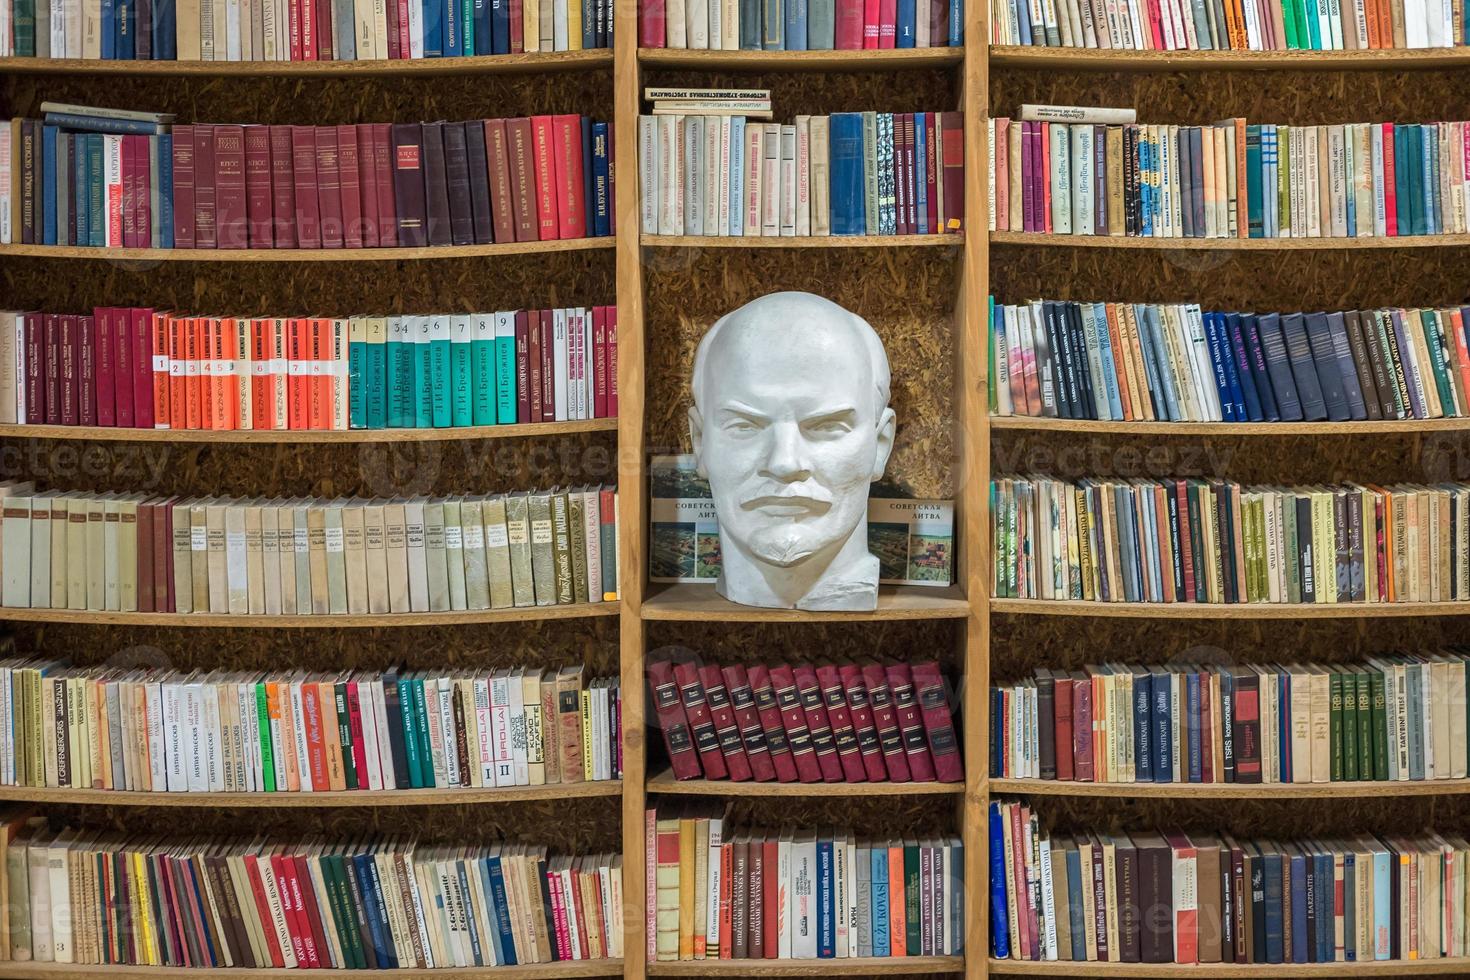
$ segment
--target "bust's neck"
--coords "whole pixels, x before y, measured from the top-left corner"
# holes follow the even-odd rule
[[[762,561],[752,555],[741,545],[721,533],[721,574],[717,583],[718,594],[740,604],[772,608],[797,608],[817,610],[871,610],[875,607],[879,560],[867,551],[867,522],[865,516],[844,541],[814,554],[804,561],[790,567],[779,567]]]

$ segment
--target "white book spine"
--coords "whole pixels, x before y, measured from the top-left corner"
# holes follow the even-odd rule
[[[796,121],[796,190],[795,213],[795,236],[800,237],[811,236],[811,151],[810,116],[797,116]]]
[[[305,720],[304,706],[300,681],[290,683],[290,707],[292,714],[294,737],[294,751],[296,756],[301,792],[313,792],[315,788],[311,777]]]
[[[494,753],[490,682],[487,678],[476,678],[473,682],[475,708],[478,734],[477,759],[480,772],[480,784],[485,787],[496,787],[495,758]]]
[[[526,717],[524,707],[520,671],[512,672],[507,684],[509,729],[512,761],[513,784],[517,786],[530,785],[527,752]]]
[[[494,774],[494,785],[503,787],[515,785],[514,776],[513,749],[511,745],[508,679],[502,675],[490,679],[490,704]]]

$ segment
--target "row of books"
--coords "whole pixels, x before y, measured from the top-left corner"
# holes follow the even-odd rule
[[[992,777],[1111,783],[1285,783],[1464,779],[1467,764],[1466,681],[1470,660],[1463,651],[1452,649],[1414,654],[1391,654],[1348,663],[1283,663],[1231,666],[1169,663],[1162,665],[1100,663],[1070,671],[1037,668],[1031,678],[991,689],[991,773]]]
[[[1063,112],[1062,121],[996,119],[991,122],[993,230],[1079,235],[1216,238],[1333,238],[1410,236],[1466,232],[1466,128],[1463,122],[1433,122],[1425,124],[1357,123],[1312,126],[1256,125],[1237,118],[1202,126],[1131,125],[1132,110],[1124,110],[1125,125],[1107,125],[1117,111],[1041,107]]]
[[[137,428],[236,430],[324,430],[457,427],[616,417],[616,306],[414,316],[288,317],[213,317],[138,308],[95,308],[91,315],[0,312],[0,423]]]
[[[736,782],[962,782],[963,768],[950,708],[951,696],[937,662],[851,661],[765,665],[719,665],[694,659],[650,659],[647,670],[655,713],[676,779],[729,779]]]
[[[921,835],[889,840],[860,838],[849,829],[742,828],[735,825],[727,809],[702,803],[683,806],[666,805],[646,810],[647,851],[658,858],[647,897],[647,954],[652,961],[723,959],[806,959],[961,955],[964,935],[963,846],[957,836]]]
[[[1171,830],[1135,832],[1061,831],[1046,828],[1029,805],[997,800],[989,808],[992,955],[1011,959],[1192,964],[1299,964],[1419,960],[1465,956],[1469,923],[1464,899],[1470,844],[1463,836],[1434,832],[1277,840],[1237,838],[1228,833]]]
[[[963,115],[958,112],[902,113],[865,112],[796,117],[794,124],[764,123],[738,115],[647,115],[639,118],[641,214],[643,233],[671,235],[758,236],[898,235],[961,232],[963,224]]]
[[[1468,42],[1455,9],[1418,0],[1363,0],[1334,4],[1308,3],[1300,0],[1060,0],[1012,0],[992,7],[992,44],[1146,50],[1357,50],[1454,47]]]
[[[719,522],[708,481],[697,473],[693,455],[652,456],[649,463],[650,494],[649,517],[649,577],[652,582],[716,583],[720,570]],[[944,587],[953,581],[954,513],[952,501],[879,496],[877,488],[868,498],[867,527],[869,552],[880,559],[879,582],[885,584]]]
[[[403,499],[174,497],[77,491],[39,491],[27,481],[1,483],[0,601],[5,607],[246,615],[338,615],[479,610],[609,601],[616,597],[617,492],[611,487],[582,487],[499,494]]]
[[[445,672],[399,668],[383,672],[258,674],[70,666],[65,660],[13,659],[0,663],[0,785],[144,792],[279,793],[436,788],[490,788],[620,779],[620,696],[617,678],[586,678],[583,666]]]
[[[402,3],[367,4],[357,0],[247,0],[239,5],[206,0],[161,3],[120,0],[5,0],[0,5],[0,55],[62,59],[292,62],[409,59],[611,48],[613,29],[611,5],[604,0],[503,0],[493,3],[474,3],[469,0],[406,0]]]
[[[1267,313],[1205,312],[1196,304],[1085,303],[1037,300],[1019,306],[991,305],[992,414],[1125,421],[1229,422],[1420,419],[1470,416],[1470,352],[1465,333],[1470,308],[1349,310],[1341,312]]]
[[[80,111],[47,111],[43,120],[15,119],[0,134],[0,240],[24,244],[174,248],[351,248],[447,246],[601,237],[612,234],[612,148],[607,124],[573,114],[456,122],[307,126],[174,125],[163,117],[71,107]]]
[[[639,0],[639,47],[711,50],[844,50],[943,47],[963,44],[963,5],[957,0]]]
[[[5,900],[9,913],[9,960],[114,966],[280,969],[417,969],[531,964],[616,957],[622,953],[622,862],[620,854],[552,855],[546,847],[519,843],[427,845],[408,835],[370,836],[352,841],[212,838],[127,835],[80,825],[52,829],[45,819],[13,810],[4,813]]]
[[[1003,477],[991,482],[991,528],[995,559],[995,596],[1108,602],[1283,603],[1371,603],[1444,602],[1470,600],[1470,484],[1396,485],[1245,486],[1229,480],[1128,480],[1084,479],[1075,483],[1043,476]]]

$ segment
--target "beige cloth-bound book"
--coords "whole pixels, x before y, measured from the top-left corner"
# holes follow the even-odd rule
[[[326,543],[326,509],[324,505],[309,505],[305,508],[308,546],[308,559],[307,580],[309,587],[309,602],[302,609],[303,614],[324,615],[329,612],[329,594]]]
[[[404,504],[405,522],[405,546],[407,555],[409,611],[426,613],[430,608],[430,593],[425,536],[425,520],[426,502],[424,498],[412,498]]]
[[[383,501],[374,499],[363,506],[364,524],[364,557],[366,580],[368,612],[375,615],[390,612],[388,567],[385,525],[385,506]]]
[[[281,514],[280,502],[277,498],[262,502],[260,506],[261,590],[263,610],[267,615],[283,615],[281,554],[279,533]]]
[[[260,616],[266,612],[265,597],[266,582],[263,543],[263,520],[264,502],[258,497],[243,504],[245,547],[246,581],[246,613]]]
[[[206,600],[210,613],[229,613],[229,584],[227,568],[226,522],[225,513],[230,501],[217,499],[204,506],[206,534]]]
[[[486,514],[490,507],[490,498],[472,496],[463,498],[460,503],[465,587],[465,609],[482,610],[490,608],[491,603],[486,544]],[[500,511],[503,518],[503,502]]]
[[[484,506],[487,575],[491,608],[534,605],[534,593],[530,567],[529,534],[527,522],[527,497],[521,494],[510,494],[487,499]]]
[[[347,584],[343,513],[346,502],[343,498],[336,498],[326,504],[323,510],[323,537],[326,563],[328,598],[327,610],[329,614],[338,615],[347,613]]]
[[[117,505],[117,567],[119,611],[136,612],[138,608],[138,507],[147,495],[136,493],[119,498]]]
[[[227,612],[232,615],[245,615],[248,610],[248,569],[245,522],[245,508],[243,502],[236,501],[223,508],[224,532],[224,556]]]
[[[175,611],[179,613],[190,613],[194,611],[193,596],[192,512],[195,498],[179,498],[172,506],[173,557],[174,579],[173,584]],[[76,509],[74,500],[69,522],[75,520]],[[69,546],[68,563],[72,560]],[[73,587],[69,583],[69,592]]]
[[[444,517],[445,566],[447,575],[448,597],[448,608],[457,611],[467,610],[465,555],[463,521],[464,497],[447,499],[443,504]]]
[[[406,530],[406,503],[401,499],[394,499],[384,505],[384,534],[389,610],[394,613],[408,612],[410,608]]]
[[[445,515],[446,505],[441,501],[431,500],[424,503],[424,556],[428,594],[428,610],[436,612],[448,611],[450,607],[446,552]]]
[[[368,612],[368,575],[365,548],[365,502],[355,498],[345,502],[342,511],[343,556],[345,565],[347,613],[360,615]]]

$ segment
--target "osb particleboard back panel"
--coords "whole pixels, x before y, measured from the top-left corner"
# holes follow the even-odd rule
[[[771,91],[773,122],[791,124],[797,115],[860,111],[899,112],[949,111],[958,107],[958,76],[954,70],[916,71],[898,75],[880,72],[838,73],[797,72],[780,74],[732,73],[646,69],[643,76],[643,87],[767,88]]]

